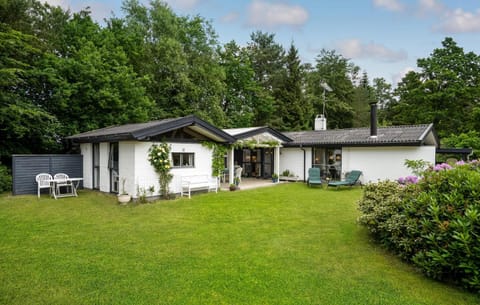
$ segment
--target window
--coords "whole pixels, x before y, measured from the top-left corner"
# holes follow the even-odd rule
[[[339,179],[342,167],[342,151],[340,147],[336,148],[328,148],[314,147],[312,154],[312,167],[320,168],[322,177],[329,177],[333,179]]]
[[[185,168],[186,167],[194,167],[194,153],[172,153],[173,167],[181,167]]]

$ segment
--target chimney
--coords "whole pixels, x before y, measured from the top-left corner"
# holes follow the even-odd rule
[[[326,118],[323,114],[321,115],[317,115],[315,119],[314,126],[314,130],[326,130],[327,128],[327,123]]]
[[[377,138],[377,104],[375,103],[371,103],[370,106],[370,138]]]

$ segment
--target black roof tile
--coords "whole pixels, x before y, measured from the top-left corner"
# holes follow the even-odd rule
[[[394,145],[421,145],[425,140],[429,132],[433,130],[433,124],[424,124],[422,125],[411,125],[384,127],[379,127],[377,133],[377,137],[370,137],[370,128],[356,128],[346,129],[324,130],[303,131],[295,132],[285,132],[284,134],[294,141],[285,144],[285,146],[304,146],[327,145],[354,146],[371,146]]]

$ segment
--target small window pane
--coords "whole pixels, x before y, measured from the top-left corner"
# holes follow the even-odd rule
[[[173,166],[176,167],[194,167],[194,153],[172,153]]]
[[[194,154],[192,153],[187,153],[183,155],[183,166],[188,167],[193,167],[194,165]]]
[[[177,153],[172,153],[173,165],[175,167],[180,167],[181,165],[181,154]]]

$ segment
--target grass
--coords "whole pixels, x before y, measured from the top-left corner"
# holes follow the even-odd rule
[[[371,243],[365,230],[356,223],[357,216],[356,202],[361,195],[361,189],[324,190],[308,188],[300,182],[247,191],[212,193],[193,196],[191,200],[181,199],[142,205],[118,206],[114,196],[82,190],[78,198],[49,199],[46,195],[39,200],[34,196],[0,197],[0,304],[343,304],[480,304],[479,296],[427,279],[410,267]]]

